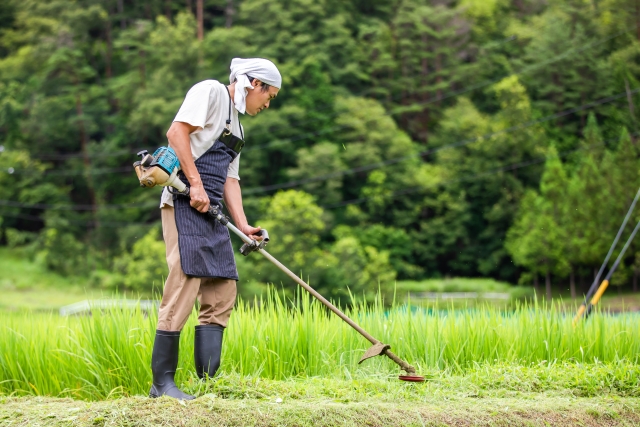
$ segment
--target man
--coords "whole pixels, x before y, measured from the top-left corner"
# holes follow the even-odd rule
[[[159,311],[156,335],[152,355],[153,384],[150,391],[150,397],[168,396],[188,400],[195,398],[179,390],[174,381],[178,360],[180,332],[185,324],[197,298],[200,302],[199,323],[195,332],[195,362],[197,374],[202,378],[213,376],[219,367],[223,333],[236,300],[236,283],[238,277],[228,230],[220,224],[206,218],[210,203],[219,204],[223,200],[237,229],[257,240],[260,228],[248,225],[243,209],[238,173],[240,156],[238,152],[243,144],[243,130],[238,118],[238,112],[254,116],[270,105],[270,101],[277,96],[281,85],[281,76],[276,66],[270,61],[261,58],[247,59],[234,58],[231,63],[230,86],[225,86],[216,80],[207,80],[194,85],[187,94],[167,134],[170,146],[175,150],[181,165],[181,178],[190,188],[190,200],[185,197],[175,197],[165,188],[160,205],[169,274],[166,281]]]

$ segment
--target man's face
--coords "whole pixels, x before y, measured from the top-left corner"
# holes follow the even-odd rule
[[[252,116],[254,116],[264,109],[269,107],[270,101],[277,96],[279,89],[272,86],[269,87],[268,91],[263,91],[263,83],[256,79],[254,79],[252,83],[254,89],[249,89],[246,99],[246,113]]]

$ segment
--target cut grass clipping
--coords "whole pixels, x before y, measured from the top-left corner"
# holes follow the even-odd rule
[[[494,426],[525,427],[572,426],[593,427],[638,426],[640,422],[640,401],[634,398],[581,398],[543,395],[476,399],[451,396],[444,398],[430,398],[425,402],[382,402],[373,399],[347,404],[326,399],[305,400],[271,399],[221,399],[214,395],[209,394],[192,401],[177,401],[170,398],[152,399],[144,397],[133,397],[95,402],[83,402],[75,400],[44,397],[0,398],[0,425],[15,426],[105,427],[120,426],[150,427],[167,426],[199,427],[203,426],[314,427],[334,427],[439,426]]]
[[[417,396],[463,377],[478,390],[496,388],[524,391],[571,389],[579,395],[590,396],[603,392],[626,396],[639,396],[640,368],[637,364],[640,352],[640,336],[637,332],[639,316],[635,314],[612,315],[597,313],[574,329],[571,324],[572,313],[565,314],[554,307],[520,305],[509,312],[487,307],[464,310],[426,310],[405,305],[389,309],[380,304],[356,304],[346,313],[374,336],[391,345],[394,352],[417,367],[419,373],[430,379]],[[139,310],[127,311],[114,309],[103,312],[95,310],[91,316],[62,318],[52,314],[0,313],[0,394],[61,396],[92,400],[147,394],[151,383],[150,360],[156,321],[154,312],[147,316]],[[181,354],[177,381],[185,390],[199,395],[209,393],[217,382],[216,391],[224,393],[224,379],[233,376],[279,380],[292,380],[313,377],[341,380],[396,382],[399,371],[396,365],[382,357],[368,360],[361,365],[356,363],[370,344],[347,325],[316,302],[303,297],[291,304],[272,291],[265,298],[248,303],[239,301],[224,337],[221,377],[205,384],[195,380],[193,369],[193,334],[196,317],[192,315],[181,336]]]

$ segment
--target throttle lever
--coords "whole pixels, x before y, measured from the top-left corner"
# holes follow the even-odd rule
[[[263,240],[259,242],[255,240],[252,240],[251,243],[244,243],[240,249],[240,253],[244,256],[248,256],[252,252],[262,249],[266,246],[269,241],[269,237],[268,233],[266,229],[261,229],[256,235],[262,236]]]

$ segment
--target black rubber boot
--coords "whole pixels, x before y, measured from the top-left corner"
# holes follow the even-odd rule
[[[190,400],[195,399],[195,396],[189,395],[181,391],[174,382],[174,378],[178,363],[180,331],[167,331],[157,330],[156,333],[152,355],[152,362],[153,384],[149,392],[150,397],[156,398],[164,395],[178,399],[185,400]]]
[[[210,378],[214,376],[220,366],[223,335],[224,329],[221,325],[215,324],[210,324],[206,325],[199,325],[195,327],[195,332],[194,353],[196,372],[201,379],[205,378],[206,374]]]

